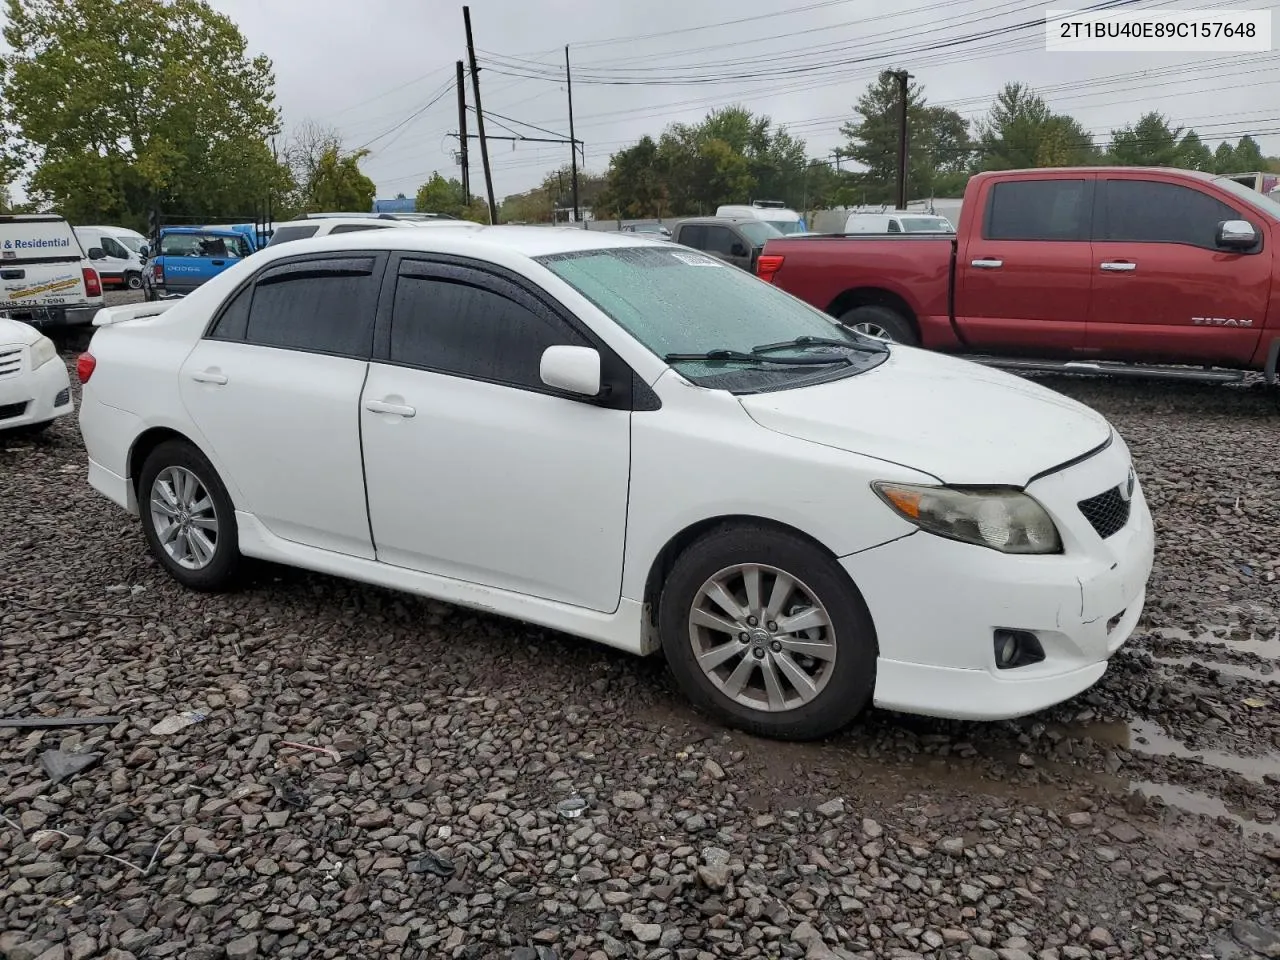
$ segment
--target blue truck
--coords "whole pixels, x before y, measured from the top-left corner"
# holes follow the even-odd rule
[[[155,255],[144,272],[143,285],[146,299],[153,301],[184,296],[224,270],[255,252],[257,248],[255,232],[251,224],[248,232],[233,227],[166,227],[159,231]]]

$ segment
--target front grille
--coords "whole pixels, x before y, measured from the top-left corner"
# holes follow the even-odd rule
[[[0,347],[0,378],[16,375],[22,371],[22,347],[14,347]]]
[[[1122,495],[1125,485],[1122,484],[1093,497],[1079,502],[1078,506],[1083,514],[1098,534],[1105,539],[1120,531],[1127,523],[1130,515],[1131,501]]]
[[[22,416],[26,410],[28,402],[17,403],[4,405],[0,405],[0,422]]]

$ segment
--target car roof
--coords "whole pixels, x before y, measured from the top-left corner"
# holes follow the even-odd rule
[[[160,230],[162,234],[185,235],[208,235],[226,237],[240,238],[244,236],[243,232],[224,228],[182,227],[165,227]]]
[[[274,229],[278,230],[290,227],[314,227],[318,229],[327,226],[336,226],[352,224],[364,226],[374,225],[370,229],[376,229],[390,227],[405,227],[418,225],[414,222],[365,216],[327,216],[304,220],[297,220],[285,221],[276,223]]]
[[[369,249],[472,254],[482,258],[514,254],[529,258],[565,253],[622,248],[649,247],[669,249],[669,243],[621,232],[603,231],[587,231],[574,227],[483,225],[460,221],[448,229],[440,229],[441,224],[405,222],[403,228],[390,232],[376,229],[298,240],[265,249],[263,256],[277,249],[280,257],[296,256],[310,252]]]
[[[759,222],[759,219],[754,217],[738,217],[724,216],[722,217],[699,217],[687,218],[681,221],[682,224],[692,223],[701,224],[713,224],[730,225],[744,223],[752,223]]]

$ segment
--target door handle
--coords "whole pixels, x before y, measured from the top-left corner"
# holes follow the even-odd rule
[[[416,416],[416,409],[410,405],[399,404],[378,400],[370,400],[365,402],[365,409],[374,413],[396,415],[407,419]]]
[[[984,269],[1000,269],[1003,265],[1003,261],[999,259],[989,259],[983,258],[981,259],[975,259],[971,261],[971,266],[975,268]]]
[[[1118,262],[1103,262],[1099,265],[1101,270],[1111,272],[1131,272],[1136,270],[1137,264],[1130,262],[1120,261]]]
[[[192,372],[191,377],[195,382],[219,385],[225,385],[228,381],[228,377],[224,374],[213,369],[209,369],[202,371]]]
[[[225,265],[225,260],[217,259],[211,261],[213,266],[221,266]]]

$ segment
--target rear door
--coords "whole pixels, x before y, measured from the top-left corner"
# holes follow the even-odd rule
[[[1094,220],[1092,297],[1087,343],[1093,352],[1115,358],[1245,364],[1256,350],[1269,303],[1272,281],[1271,257],[1262,240],[1251,250],[1242,252],[1218,248],[1216,241],[1218,225],[1225,220],[1249,220],[1260,238],[1265,237],[1261,218],[1242,204],[1199,187],[1120,173],[1099,178]]]
[[[81,247],[69,224],[61,217],[22,217],[0,216],[0,313],[11,312],[18,316],[45,309],[84,303],[86,299],[83,272],[84,259]]]
[[[743,236],[726,226],[718,225],[707,225],[704,251],[711,255],[746,270],[751,270],[751,243]]]
[[[253,514],[272,534],[291,542],[373,560],[360,449],[359,401],[372,347],[374,319],[385,254],[351,253],[293,258],[266,268],[229,300],[183,365],[179,376],[182,401],[203,437],[220,473],[238,488],[237,509]]]
[[[961,239],[958,254],[955,311],[957,322],[970,344],[976,349],[1050,356],[1084,352],[1092,282],[1090,223],[1095,176],[1091,173],[1068,177],[1021,177],[988,182],[984,196],[975,197],[976,220]]]

